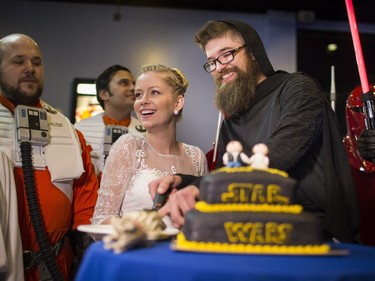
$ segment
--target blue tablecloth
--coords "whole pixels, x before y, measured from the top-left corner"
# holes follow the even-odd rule
[[[104,250],[102,242],[97,242],[88,249],[77,275],[76,281],[102,280],[151,281],[208,281],[212,280],[219,281],[240,281],[244,280],[279,281],[285,280],[302,281],[344,281],[348,280],[359,281],[375,281],[375,248],[349,244],[334,244],[335,248],[348,250],[349,254],[341,256],[284,256],[260,255],[219,254],[184,252],[175,251],[170,249],[170,242],[159,242],[150,247],[135,249],[115,255],[111,250]]]

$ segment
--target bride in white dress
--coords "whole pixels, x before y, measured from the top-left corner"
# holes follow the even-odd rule
[[[113,145],[105,164],[94,214],[91,220],[91,224],[104,224],[109,222],[112,216],[120,217],[127,212],[138,211],[144,209],[151,209],[153,202],[147,185],[150,181],[167,175],[179,173],[201,176],[208,172],[205,154],[197,147],[176,141],[176,124],[182,117],[182,111],[184,104],[184,96],[189,82],[179,70],[160,65],[147,65],[142,67],[135,84],[135,98],[134,109],[138,119],[147,130],[146,135],[135,135],[127,134],[120,137]]]

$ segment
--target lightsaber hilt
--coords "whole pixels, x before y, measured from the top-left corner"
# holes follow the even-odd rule
[[[336,94],[335,77],[335,68],[333,64],[331,67],[331,83],[330,96],[331,106],[333,110],[334,111],[335,111],[336,103]]]
[[[375,130],[375,101],[374,94],[371,90],[367,92],[362,94],[361,97],[364,107],[365,122],[365,126],[367,130]]]

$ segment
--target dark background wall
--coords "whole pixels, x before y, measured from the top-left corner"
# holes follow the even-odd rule
[[[212,19],[233,19],[242,20],[249,23],[259,32],[274,68],[289,71],[303,70],[317,77],[321,82],[324,88],[328,90],[325,84],[330,75],[329,63],[327,67],[318,55],[319,48],[311,47],[314,41],[321,40],[308,38],[307,53],[299,45],[302,39],[300,35],[304,30],[349,32],[349,24],[345,21],[338,22],[315,20],[302,23],[295,12],[267,9],[262,13],[257,13],[220,10],[202,10],[129,6],[123,5],[119,7],[113,5],[36,1],[6,0],[1,3],[0,16],[0,37],[16,32],[28,34],[37,41],[43,52],[45,68],[45,90],[42,99],[63,111],[67,116],[71,116],[73,100],[72,85],[75,78],[96,78],[99,73],[112,64],[122,64],[130,68],[135,75],[143,64],[160,63],[179,68],[184,72],[190,82],[186,97],[183,120],[178,126],[178,138],[182,141],[200,146],[204,152],[210,150],[216,134],[218,112],[213,104],[214,84],[211,76],[204,72],[202,66],[206,58],[202,51],[194,44],[193,37],[200,26]],[[367,34],[375,34],[374,24],[359,25],[359,29]],[[312,69],[300,59],[297,67],[297,56],[306,59],[311,58],[313,65]],[[357,77],[356,69],[348,70],[350,77]],[[353,57],[353,51],[344,51],[344,57]],[[122,16],[117,20],[112,16],[117,12]],[[337,89],[346,93],[346,88],[342,89],[337,81]],[[347,80],[337,73],[337,79]]]
[[[336,93],[336,111],[342,134],[345,135],[346,131],[345,114],[345,106],[348,95],[354,88],[361,85],[352,38],[350,32],[337,31],[307,30],[297,30],[297,68],[315,77],[319,82],[329,98],[331,87],[331,66],[334,66],[335,73],[334,73]],[[375,35],[361,32],[360,38],[363,56],[366,68],[369,83],[375,83]],[[337,51],[331,52],[327,50],[327,46],[332,43],[338,44]]]

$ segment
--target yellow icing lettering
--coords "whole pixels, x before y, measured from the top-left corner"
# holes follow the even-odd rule
[[[285,196],[280,195],[281,189],[281,188],[279,185],[271,184],[267,186],[267,202],[271,203],[288,204],[289,204],[289,198]]]
[[[224,227],[228,240],[231,243],[260,244],[277,244],[281,245],[285,243],[293,229],[293,225],[288,223],[281,223],[281,224],[274,222],[263,223],[261,222],[248,222],[244,223],[240,222],[225,222]]]
[[[239,194],[239,196],[238,201],[241,202],[248,202],[246,201],[248,197],[249,189],[245,188],[241,188],[237,191]]]
[[[266,203],[270,204],[274,203],[283,204],[289,204],[289,198],[280,194],[281,190],[280,186],[274,184],[270,184],[266,186],[261,184],[243,183],[231,183],[228,187],[227,192],[222,193],[221,197],[222,203],[259,203],[261,204]]]
[[[259,223],[253,223],[252,226],[251,230],[249,234],[249,243],[254,244],[263,244],[264,242],[264,236],[263,232],[264,227],[263,223]]]
[[[278,225],[277,223],[269,222],[270,223],[266,223],[265,239],[265,243],[270,244],[274,242],[274,237],[276,232],[277,234],[277,229]]]
[[[238,243],[236,242],[244,243],[248,243],[249,238],[249,234],[252,230],[252,223],[247,223],[245,224],[241,223],[227,222],[223,224],[226,231],[228,239],[231,243]]]
[[[283,223],[278,226],[278,232],[277,230],[278,235],[275,236],[274,242],[279,244],[283,244],[286,240],[292,231],[293,229],[293,225],[289,223]]]
[[[246,190],[251,190],[251,186],[252,185],[248,184],[233,183],[228,186],[228,191],[223,193],[222,192],[221,198],[222,196],[222,201],[225,202],[231,203],[240,202],[240,198],[239,193],[241,189],[245,194]]]
[[[264,185],[260,184],[255,184],[253,188],[253,190],[251,194],[251,202],[265,203],[265,199],[266,199],[264,195],[265,195],[265,189]]]
[[[228,242],[234,243],[238,241],[234,240],[237,238],[233,235],[232,229],[233,223],[231,222],[226,222],[224,224],[224,228],[226,233],[227,239],[230,241]]]

